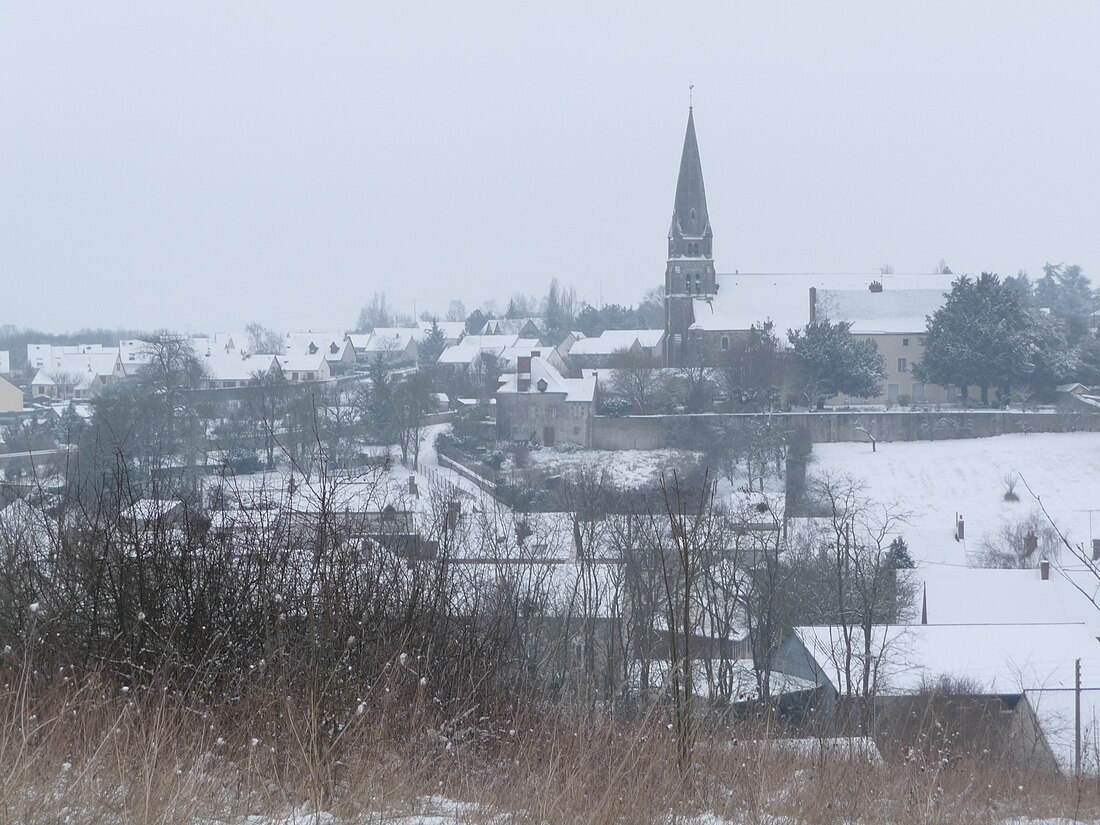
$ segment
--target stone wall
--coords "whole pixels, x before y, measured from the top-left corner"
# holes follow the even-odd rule
[[[985,437],[1011,433],[1100,432],[1100,414],[1074,411],[1034,412],[973,410],[944,412],[905,411],[877,412],[816,412],[776,413],[772,415],[787,421],[790,429],[806,428],[814,443],[841,442],[870,442],[870,436],[882,442],[896,441],[939,440]],[[713,427],[718,425],[735,427],[748,424],[755,414],[700,414],[695,415],[639,416],[616,417],[596,416],[593,421],[593,448],[606,450],[655,449],[666,447],[702,448],[713,435]]]

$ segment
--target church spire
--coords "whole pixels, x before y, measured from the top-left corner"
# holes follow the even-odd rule
[[[669,234],[670,248],[670,257],[700,256],[711,257],[711,232],[699,151],[693,115],[693,107],[689,106],[689,114],[679,170],[672,223]]]

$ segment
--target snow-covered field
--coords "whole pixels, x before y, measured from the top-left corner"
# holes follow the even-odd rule
[[[1100,434],[1093,433],[1009,435],[968,440],[880,443],[875,453],[868,444],[844,443],[815,445],[810,474],[841,473],[865,480],[870,497],[879,502],[896,502],[912,516],[903,532],[915,561],[928,563],[966,565],[967,551],[976,552],[983,536],[995,532],[1004,521],[1020,519],[1038,506],[1021,481],[1016,487],[1019,502],[1005,502],[1005,475],[1021,475],[1071,542],[1088,545],[1092,537],[1100,537]],[[965,541],[954,541],[955,513],[960,513],[965,521]]]
[[[592,450],[579,451],[544,448],[529,451],[528,467],[543,473],[569,475],[582,469],[589,470],[593,468],[607,470],[609,483],[619,487],[634,488],[658,484],[662,471],[669,474],[674,470],[684,471],[698,462],[700,455],[690,451],[673,449],[608,451]],[[506,473],[516,469],[514,459],[510,456],[502,469]]]

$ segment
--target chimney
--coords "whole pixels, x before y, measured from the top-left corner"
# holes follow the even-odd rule
[[[809,287],[809,322],[813,324],[816,320],[816,287]]]
[[[531,354],[532,358],[540,358],[541,356],[541,350],[532,350]]]
[[[1096,561],[1100,560],[1100,539],[1092,539],[1092,560]]]
[[[1042,559],[1040,562],[1040,574],[1041,580],[1046,581],[1050,579],[1050,562],[1046,559]]]
[[[963,517],[957,513],[956,516],[956,528],[955,537],[956,541],[963,541],[965,538],[965,523]]]
[[[531,356],[518,356],[517,361],[517,389],[521,392],[527,392],[530,388],[531,363],[532,359]]]
[[[410,475],[408,481],[408,490],[409,494],[415,497],[418,497],[418,489],[416,481],[415,475]]]
[[[883,292],[883,285],[880,281],[876,280],[870,283],[869,288],[870,293],[879,293]]]
[[[457,526],[458,521],[460,514],[460,503],[457,501],[450,501],[447,506],[446,519],[447,530],[454,530]]]

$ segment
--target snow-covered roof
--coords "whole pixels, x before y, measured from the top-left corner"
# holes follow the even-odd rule
[[[1091,530],[1088,509],[1096,507],[1096,479],[1100,477],[1100,438],[1094,433],[1036,433],[942,440],[934,427],[940,416],[930,415],[921,437],[937,436],[935,441],[894,442],[873,452],[870,444],[853,442],[814,444],[814,472],[849,476],[865,484],[866,496],[877,502],[899,502],[910,515],[902,530],[914,560],[965,567],[969,557],[980,555],[985,538],[996,542],[1002,528],[1034,515],[1046,522],[1022,481],[1016,489],[1020,502],[1005,501],[1005,479],[1023,476],[1063,534],[1075,545],[1100,536],[1095,513]],[[965,519],[965,539],[954,540],[956,513]]]
[[[422,338],[423,334],[419,327],[403,328],[379,328],[373,330],[366,345],[360,348],[363,352],[382,353],[400,352],[406,350],[411,343],[418,343]]]
[[[873,292],[869,289],[817,290],[816,316],[819,320],[848,321],[852,323],[851,332],[864,334],[885,333],[921,333],[926,330],[928,318],[944,304],[946,290],[938,288],[919,289],[907,288],[885,288],[881,291]]]
[[[550,364],[543,357],[534,357],[531,361],[530,383],[526,390],[519,390],[519,374],[509,374],[497,394],[564,394],[567,402],[590,402],[594,401],[597,380],[596,376],[577,378],[565,378]],[[541,382],[545,382],[544,389],[540,389]]]
[[[848,274],[784,273],[771,274],[735,273],[716,275],[718,291],[714,296],[697,298],[693,301],[695,322],[692,327],[703,331],[748,330],[754,325],[769,321],[774,323],[777,335],[782,338],[788,329],[799,329],[810,321],[810,289],[825,290],[861,290],[869,292],[870,283],[877,281],[883,285],[883,293],[895,290],[949,290],[953,275],[853,273]]]
[[[521,342],[526,342],[527,349],[539,347],[538,341],[530,339],[520,339],[517,335],[507,334],[505,335],[474,335],[466,336],[459,344],[445,348],[436,362],[443,364],[472,364],[481,353],[488,353],[500,358],[506,349],[521,346]]]
[[[277,356],[277,360],[283,372],[321,372],[327,358],[327,353],[318,352],[312,355],[306,354],[285,355]]]
[[[31,384],[51,386],[55,384],[54,376],[64,375],[72,378],[77,389],[87,388],[95,378],[102,376],[112,376],[120,364],[119,351],[115,349],[101,349],[85,353],[64,353],[54,360],[54,364],[40,368]]]
[[[605,330],[600,336],[585,338],[575,341],[569,351],[570,356],[606,356],[624,350],[630,350],[635,344],[646,349],[654,349],[660,346],[663,340],[664,330],[636,329],[634,330]]]
[[[912,694],[943,676],[958,677],[989,695],[1026,694],[1053,754],[1063,769],[1072,769],[1074,756],[1073,737],[1073,715],[1075,660],[1081,660],[1082,682],[1082,728],[1085,741],[1091,741],[1100,730],[1100,645],[1084,624],[975,624],[955,625],[877,626],[872,632],[871,657],[879,662],[877,696]],[[836,687],[839,681],[838,664],[844,661],[839,627],[797,627],[795,632],[825,677]],[[858,672],[862,654],[857,652],[854,672]],[[1096,769],[1096,754],[1091,755],[1090,771]],[[862,650],[862,636],[855,647]]]
[[[338,332],[294,332],[287,333],[284,339],[284,353],[291,356],[302,355],[323,354],[328,361],[339,361],[349,344],[344,333]]]
[[[204,355],[202,359],[210,378],[217,381],[246,381],[257,375],[266,375],[276,368],[276,356],[271,354],[243,355],[233,352],[228,353],[216,352],[209,355]]]
[[[522,334],[524,327],[530,324],[541,331],[544,324],[543,318],[530,317],[526,318],[513,318],[489,319],[482,328],[480,332],[485,335],[513,334],[517,335]]]
[[[446,339],[461,339],[465,334],[465,322],[461,321],[437,321],[436,323]],[[433,321],[418,321],[418,327],[425,336],[430,333]]]
[[[1086,626],[1093,637],[1100,637],[1100,612],[1090,599],[1100,600],[1100,579],[1086,570],[1061,570],[1051,566],[1049,580],[1043,580],[1038,569],[997,569],[952,567],[940,565],[927,565],[916,570],[913,577],[919,588],[914,609],[914,620],[920,614],[923,598],[927,601],[928,624],[1080,623]]]
[[[119,340],[119,354],[124,366],[128,363],[135,364],[144,364],[149,363],[152,359],[152,354],[148,342],[138,339]]]

